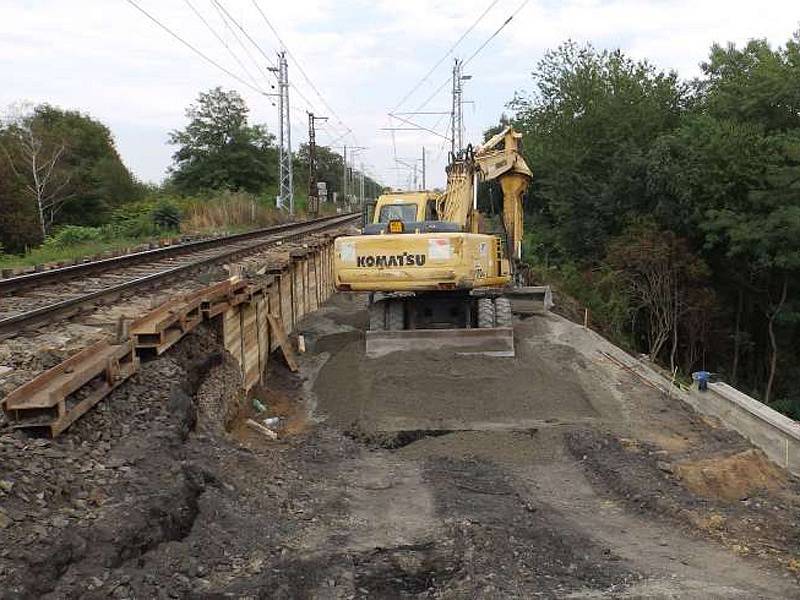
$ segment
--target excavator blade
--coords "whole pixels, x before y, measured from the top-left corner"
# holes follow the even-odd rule
[[[512,327],[481,328],[462,329],[427,329],[384,331],[367,331],[366,336],[366,354],[368,358],[378,358],[393,352],[399,352],[452,349],[458,354],[476,354],[500,357],[515,357],[514,336]]]

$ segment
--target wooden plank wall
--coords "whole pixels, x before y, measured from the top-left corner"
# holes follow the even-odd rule
[[[269,312],[280,318],[287,333],[293,333],[303,316],[319,308],[333,293],[332,277],[333,271],[331,243],[327,242],[306,251],[293,251],[287,265],[272,270],[273,274],[266,278],[264,287],[248,301],[232,307],[223,313],[222,320],[225,347],[241,366],[246,390],[250,389],[256,384],[264,381],[269,354],[277,348],[276,336],[271,334],[267,318]]]

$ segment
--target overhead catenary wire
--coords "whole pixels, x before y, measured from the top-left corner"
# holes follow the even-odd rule
[[[203,59],[207,62],[248,88],[260,94],[265,94],[264,90],[260,89],[233,72],[213,59],[176,33],[143,8],[134,0],[126,0],[130,4],[159,27]]]
[[[276,68],[276,66],[271,58],[266,53],[261,46],[250,35],[247,31],[229,12],[219,0],[212,0],[212,3],[224,12],[225,16],[235,25],[258,51],[272,68]]]
[[[337,123],[347,130],[345,134],[352,133],[352,129],[347,126],[335,110],[328,102],[308,75],[299,61],[291,51],[278,32],[266,14],[256,0],[251,0],[253,4],[265,22],[289,57],[294,63],[303,78],[319,99],[323,105],[337,121]],[[358,143],[354,133],[353,138],[356,144]],[[310,105],[312,104],[306,100]]]
[[[226,41],[198,10],[192,3],[191,0],[184,0],[185,3],[190,9],[201,21],[212,34],[223,46],[240,67],[247,75],[255,86],[259,86],[258,82],[237,54],[235,54]]]
[[[519,6],[507,17],[493,33],[489,36],[461,63],[462,67],[468,64],[482,52],[489,44],[494,39],[507,27],[521,10],[528,4],[529,0],[523,0]],[[449,76],[415,110],[408,113],[409,115],[418,114],[453,80]],[[427,128],[407,120],[402,120],[407,123],[414,125],[414,128],[423,131],[437,130],[439,124],[444,119],[441,117],[432,128]],[[422,82],[420,82],[412,88],[412,92],[408,94],[404,98],[393,110],[395,110],[404,103],[411,94],[419,88]],[[395,134],[392,130],[393,151],[395,164],[399,164],[397,156]],[[440,146],[436,156],[437,162],[443,151],[445,140]],[[435,66],[431,71],[432,73],[450,53],[450,50]],[[401,120],[399,116],[388,112],[390,118]],[[494,6],[493,3],[479,18],[480,21],[486,12]],[[437,135],[443,138],[447,137],[437,131]],[[431,76],[427,73],[426,77]]]
[[[430,77],[439,66],[452,54],[455,49],[475,28],[500,0],[493,0],[489,5],[470,26],[450,47],[447,51],[433,66],[403,97],[391,111],[393,113],[405,103],[408,98],[416,92]]]
[[[498,35],[529,2],[529,0],[524,0],[521,4],[470,56],[462,62],[462,67],[468,64]],[[449,77],[442,82],[442,83],[414,112],[420,111],[447,86],[451,82],[451,78]]]
[[[211,4],[220,20],[224,26],[251,62],[255,67],[258,73],[266,79],[270,88],[274,89],[274,84],[272,83],[270,71],[264,68],[263,64],[253,56],[253,54],[237,32],[231,25],[232,20],[227,17],[223,9],[215,0],[211,0]]]
[[[276,68],[274,64],[263,48],[250,34],[246,29],[225,7],[219,0],[211,0],[214,5],[222,12],[220,17],[226,18],[232,22],[242,33],[246,38],[258,51],[265,59],[272,69]],[[313,112],[317,112],[314,105],[302,91],[297,88],[291,81],[289,85],[295,92],[306,104],[306,109]],[[302,111],[302,120],[298,124],[302,123],[305,119],[305,112]],[[292,107],[295,109],[298,107]]]

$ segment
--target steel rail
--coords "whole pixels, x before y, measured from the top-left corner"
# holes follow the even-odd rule
[[[263,236],[315,223],[323,223],[342,218],[342,215],[334,215],[310,220],[283,224],[231,235],[194,241],[117,256],[24,275],[0,279],[0,295],[4,295],[43,284],[67,280],[75,276],[87,276],[123,266],[131,265],[152,260],[196,252],[196,251]]]
[[[352,213],[284,225],[269,231],[261,230],[261,237],[273,233],[273,238],[246,246],[206,257],[117,284],[79,296],[44,306],[0,320],[0,339],[4,339],[18,333],[22,327],[29,326],[59,315],[68,317],[82,306],[105,298],[118,296],[127,291],[140,287],[146,287],[160,280],[182,274],[191,270],[277,246],[280,243],[293,240],[302,235],[318,232],[333,226],[343,224],[358,218],[360,214]]]

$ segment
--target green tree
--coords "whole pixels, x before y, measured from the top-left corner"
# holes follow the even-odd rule
[[[0,252],[19,253],[41,241],[41,233],[35,207],[23,190],[9,164],[0,155],[0,246]]]
[[[173,131],[170,135],[169,142],[179,147],[173,156],[172,182],[178,191],[190,193],[211,189],[229,189],[259,193],[277,180],[277,150],[274,145],[274,136],[268,133],[264,125],[248,125],[249,110],[240,95],[234,91],[223,91],[220,86],[199,95],[197,103],[190,106],[185,113],[190,122],[183,130]]]
[[[631,320],[629,332],[642,348],[689,369],[701,358],[703,367],[722,373],[790,414],[800,415],[800,353],[796,349],[800,343],[800,39],[800,33],[778,48],[760,39],[741,45],[713,45],[699,79],[688,84],[614,51],[599,51],[570,42],[547,54],[534,73],[534,92],[513,98],[514,124],[525,133],[525,154],[535,173],[527,209],[529,257],[559,269],[560,274],[582,273],[581,284],[597,286],[590,273],[603,273],[613,265],[615,279],[626,283],[629,304],[641,318]],[[672,272],[670,264],[686,265],[670,305],[669,286],[649,290],[649,304],[633,282]],[[581,296],[606,301],[600,288]],[[643,216],[651,229],[641,229]]]
[[[122,162],[116,149],[112,135],[105,125],[77,111],[65,111],[47,104],[42,104],[29,109],[19,109],[0,131],[0,158],[12,172],[17,186],[17,205],[26,199],[40,223],[40,239],[52,232],[53,228],[65,224],[98,225],[106,221],[114,208],[141,197],[142,189]],[[32,212],[29,206],[25,213]]]
[[[591,47],[568,42],[556,50],[547,52],[534,73],[535,91],[531,94],[517,94],[510,106],[516,111],[512,122],[524,133],[524,152],[535,173],[529,206],[535,221],[558,229],[563,247],[573,256],[588,261],[602,257],[605,239],[622,231],[631,213],[649,211],[646,181],[647,155],[650,145],[659,135],[674,128],[687,102],[687,87],[679,82],[675,73],[662,73],[644,61],[634,62],[619,51],[598,51]]]

